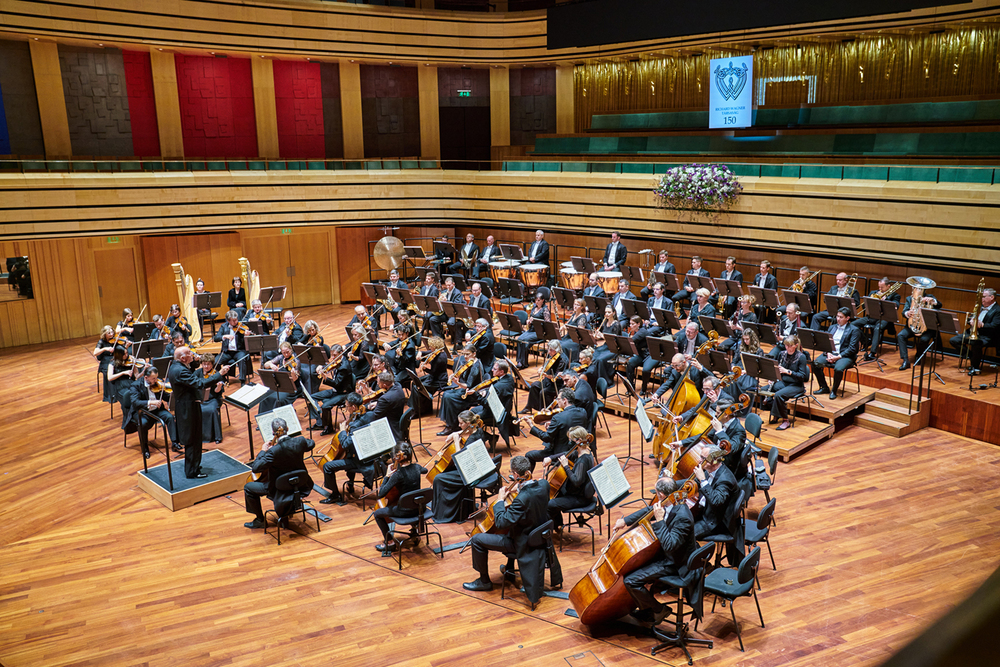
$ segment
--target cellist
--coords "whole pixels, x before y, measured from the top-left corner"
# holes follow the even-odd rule
[[[466,486],[453,458],[445,470],[435,475],[432,484],[434,502],[432,506],[435,523],[463,522],[468,518],[469,500],[474,500],[474,490]],[[466,444],[480,440],[485,443],[487,437],[482,428],[482,421],[477,414],[469,410],[464,410],[458,416],[459,429],[448,435],[442,447],[448,446],[450,442],[457,441],[456,451]]]
[[[508,573],[513,567],[515,557],[519,561],[521,577],[529,600],[534,604],[541,598],[544,578],[545,549],[528,549],[528,539],[532,531],[548,521],[547,507],[549,496],[548,483],[543,479],[533,481],[530,462],[523,456],[516,456],[511,459],[510,466],[512,485],[501,488],[494,509],[495,525],[498,530],[507,530],[507,534],[479,533],[471,538],[472,556],[472,567],[479,573],[479,578],[470,582],[463,583],[463,588],[471,591],[489,591],[494,588],[489,573],[489,551],[511,554],[502,575],[513,581],[513,572]],[[514,490],[514,485],[518,486],[515,499],[508,506],[504,503]]]
[[[562,512],[566,510],[586,507],[594,502],[595,489],[587,472],[596,465],[596,450],[593,436],[581,426],[575,426],[567,433],[573,448],[567,453],[561,454],[557,458],[547,457],[541,462],[547,467],[552,464],[564,467],[567,471],[567,476],[556,497],[549,500],[548,505],[549,518],[553,521],[553,530],[557,532],[561,531],[563,524]]]
[[[344,405],[348,421],[344,428],[346,432],[341,443],[344,453],[343,457],[327,462],[323,467],[324,480],[323,486],[330,490],[329,496],[318,501],[322,504],[333,504],[344,505],[345,503],[338,487],[336,475],[338,471],[345,471],[349,480],[347,490],[353,493],[356,474],[360,471],[365,479],[371,478],[373,471],[372,465],[363,465],[358,458],[350,434],[354,428],[360,426],[359,419],[365,412],[362,406],[362,396],[356,392],[352,392],[347,395]]]
[[[660,402],[660,400],[667,391],[671,391],[682,384],[684,380],[689,378],[701,395],[704,378],[714,376],[695,357],[687,358],[684,354],[678,353],[671,360],[671,368],[668,372],[664,381],[654,394],[653,398],[654,402]],[[682,406],[674,406],[679,408],[676,412],[681,412],[693,406],[686,405]]]
[[[661,577],[677,574],[679,568],[685,565],[690,555],[697,547],[694,535],[694,519],[686,503],[682,502],[671,505],[668,510],[662,503],[681,486],[678,482],[668,477],[662,477],[656,481],[656,501],[652,507],[653,519],[652,528],[660,545],[660,551],[652,562],[628,574],[624,579],[625,588],[631,596],[638,611],[633,611],[632,616],[641,621],[660,623],[669,611],[669,607],[658,601],[649,589],[650,585],[657,585]],[[619,518],[614,527],[615,533],[639,521],[649,514],[650,508],[644,508],[626,517]]]
[[[393,451],[393,462],[386,472],[385,478],[378,492],[378,498],[396,498],[413,491],[419,490],[422,476],[427,471],[424,467],[414,462],[412,446],[408,443],[402,442],[395,445]],[[385,557],[391,556],[397,544],[391,539],[388,519],[392,517],[416,517],[416,510],[400,509],[394,500],[385,507],[376,509],[373,514],[376,523],[382,533],[383,541],[375,547]],[[411,526],[410,539],[418,539],[415,526]]]

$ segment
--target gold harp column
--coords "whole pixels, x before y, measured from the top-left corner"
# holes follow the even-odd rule
[[[272,60],[261,57],[252,57],[252,81],[259,157],[270,158],[276,158],[280,156],[276,115],[276,103]]]
[[[179,105],[179,92],[176,71],[175,54],[154,49],[150,53],[150,57],[161,157],[170,158],[184,158],[183,135]]]
[[[360,73],[360,67],[359,63],[341,60],[339,64],[341,95],[344,154],[345,159],[356,160],[364,158],[363,121]]]
[[[34,79],[39,108],[41,126],[46,157],[68,157],[73,155],[68,122],[68,116],[64,94],[57,44],[53,42],[32,41],[28,42],[30,49]]]
[[[440,159],[440,148],[439,94],[438,87],[438,70],[436,66],[425,66],[418,66],[418,94],[419,116],[421,147],[421,157],[427,159]]]
[[[491,127],[491,146],[510,146],[510,76],[507,67],[495,67],[490,69],[490,105]]]
[[[570,134],[575,132],[574,66],[556,66],[556,132],[560,134]]]

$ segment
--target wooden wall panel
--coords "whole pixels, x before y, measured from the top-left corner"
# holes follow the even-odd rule
[[[328,304],[332,302],[331,257],[329,253],[329,243],[327,230],[315,233],[294,233],[288,237],[288,243],[290,260],[295,269],[292,281],[295,286],[295,307]]]
[[[151,304],[155,312],[162,314],[168,310],[170,305],[179,301],[174,274],[171,264],[178,261],[177,241],[175,236],[146,236],[141,238],[141,243],[144,259],[144,274],[147,286],[147,302]],[[182,264],[186,274],[190,272],[189,267]]]
[[[94,251],[95,273],[98,285],[102,322],[112,323],[119,317],[124,307],[128,307],[138,314],[136,304],[140,302],[133,249],[129,247],[121,248],[100,249]],[[166,308],[148,308],[143,318],[151,322],[151,316],[158,313],[166,317]]]
[[[279,230],[256,230],[251,233],[245,233],[241,235],[241,243],[244,255],[250,262],[251,266],[258,271],[262,287],[286,286],[285,299],[279,304],[283,307],[292,307],[294,303],[294,285],[291,279],[287,274],[287,270],[290,265],[288,243],[287,237],[280,234]]]
[[[361,293],[361,283],[367,281],[369,276],[368,247],[368,241],[376,241],[384,235],[380,228],[368,227],[337,227],[336,232],[336,241],[338,250],[337,265],[336,269],[339,275],[342,302],[353,302],[360,301]]]
[[[222,305],[218,312],[222,315],[226,310],[226,300],[232,277],[239,274],[240,238],[237,232],[223,234],[152,236],[142,237],[146,283],[149,294],[151,312],[165,315],[171,304],[179,301],[172,264],[179,261],[185,272],[195,282],[200,278],[205,281],[207,291],[222,291]]]
[[[50,42],[30,41],[30,47],[44,143],[46,157],[67,157],[72,155],[67,109],[63,91],[62,75],[59,60],[57,44]]]

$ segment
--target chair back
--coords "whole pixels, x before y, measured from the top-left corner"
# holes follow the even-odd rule
[[[762,425],[762,419],[757,413],[751,412],[746,417],[744,421],[744,427],[747,433],[750,433],[753,437],[755,442],[760,436]]]
[[[773,481],[775,474],[778,461],[779,452],[777,446],[772,446],[768,454],[769,473]]]
[[[776,499],[772,498],[764,507],[760,512],[757,519],[757,529],[763,531],[769,530],[771,518],[775,509]]]
[[[694,550],[690,555],[687,562],[686,567],[689,573],[704,568],[707,562],[711,560],[716,546],[716,542],[707,542],[706,544]]]
[[[409,443],[411,442],[410,435],[410,426],[415,415],[415,410],[411,407],[407,407],[401,415],[399,427],[403,441]]]
[[[525,310],[516,311],[516,315],[521,322],[522,327],[526,325],[528,318],[528,314]]]
[[[278,477],[274,484],[277,491],[288,492],[299,494],[301,485],[308,477],[306,470],[302,469],[288,472]]]
[[[588,426],[587,430],[590,434],[596,436],[596,429],[599,412],[602,406],[601,402],[595,401],[589,405]]]
[[[737,576],[737,581],[741,586],[748,585],[752,586],[754,581],[757,568],[758,567],[761,553],[760,547],[756,545],[742,561],[739,566]],[[744,591],[741,595],[747,591]]]
[[[551,539],[551,535],[554,523],[551,519],[534,529],[529,535],[527,546],[530,548],[540,548],[548,545]]]
[[[500,342],[495,342],[493,347],[494,351],[494,357],[498,359],[505,358],[507,355],[507,344]]]
[[[597,393],[604,399],[608,398],[607,397],[608,384],[606,378],[602,377],[597,377]]]
[[[425,488],[409,492],[402,495],[397,502],[397,505],[400,510],[413,510],[422,513],[433,497],[433,488]]]

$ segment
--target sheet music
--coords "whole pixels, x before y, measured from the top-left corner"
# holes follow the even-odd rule
[[[463,449],[455,453],[453,459],[466,486],[473,486],[494,472],[496,468],[483,441],[477,440],[471,443],[467,443]]]
[[[373,459],[386,452],[391,451],[396,443],[387,419],[383,417],[367,426],[353,432],[352,437],[358,458],[363,461]]]
[[[646,441],[650,441],[652,439],[654,432],[654,427],[647,413],[646,412],[644,404],[640,401],[635,408],[635,415],[641,431]]]
[[[488,392],[486,399],[487,404],[490,409],[496,423],[498,424],[502,423],[504,416],[505,418],[506,411],[495,389],[495,386],[491,385]]]
[[[622,498],[630,492],[630,486],[622,470],[621,465],[616,456],[612,455],[606,459],[598,466],[592,469],[588,473],[603,504],[609,507]]]
[[[226,397],[231,401],[240,405],[247,409],[247,406],[251,406],[258,400],[264,396],[269,390],[264,384],[256,384],[250,383],[237,390]]]
[[[277,418],[284,419],[288,427],[288,431],[287,435],[291,436],[301,434],[302,430],[298,417],[292,405],[286,405],[263,414],[258,413],[254,418],[265,443],[270,441],[273,437],[271,425],[273,420]]]

